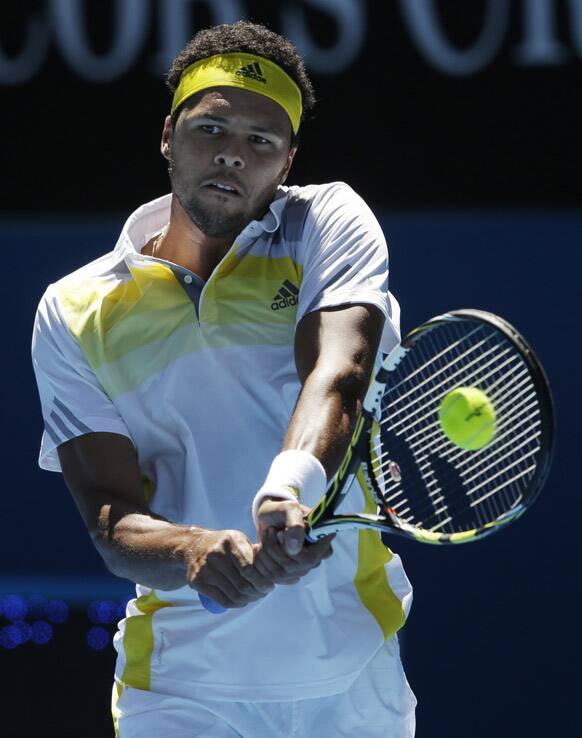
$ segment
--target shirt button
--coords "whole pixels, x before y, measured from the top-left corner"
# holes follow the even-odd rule
[[[187,284],[191,284],[193,280],[192,276],[188,274],[187,273],[184,277],[184,282]]]

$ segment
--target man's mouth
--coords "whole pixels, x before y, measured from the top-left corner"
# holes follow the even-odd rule
[[[227,195],[236,196],[240,196],[240,192],[237,186],[227,182],[223,182],[218,180],[216,181],[211,181],[204,184],[204,188],[207,188]]]

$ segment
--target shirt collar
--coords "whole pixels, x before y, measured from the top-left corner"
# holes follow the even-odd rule
[[[275,194],[275,198],[271,203],[267,212],[260,221],[252,221],[258,224],[262,229],[268,233],[273,233],[279,228],[281,221],[281,217],[287,198],[288,188],[283,186],[279,186]]]
[[[141,206],[131,214],[125,224],[115,249],[120,250],[140,253],[145,244],[167,224],[170,218],[171,194],[167,194]],[[261,230],[267,233],[274,233],[280,226],[282,213],[287,199],[288,187],[279,186],[271,203],[268,210],[260,220],[255,220],[248,224],[240,235],[258,235]]]

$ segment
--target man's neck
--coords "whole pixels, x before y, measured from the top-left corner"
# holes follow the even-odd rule
[[[184,210],[175,195],[172,195],[169,226],[161,237],[155,237],[143,248],[142,252],[174,263],[184,267],[195,273],[205,281],[209,278],[212,272],[228,251],[234,241],[236,234],[217,237],[212,237],[205,234],[193,223]]]

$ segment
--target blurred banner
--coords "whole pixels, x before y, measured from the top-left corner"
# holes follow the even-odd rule
[[[1,132],[10,179],[3,178],[1,210],[124,211],[169,189],[164,164],[158,153],[161,126],[170,101],[162,79],[173,57],[196,31],[211,24],[247,19],[262,22],[291,38],[305,56],[320,100],[313,119],[304,126],[303,149],[296,161],[291,182],[346,180],[373,203],[395,206],[436,205],[469,206],[578,205],[582,195],[580,135],[582,116],[579,94],[582,71],[582,0],[482,0],[463,4],[436,0],[262,0],[32,0],[26,3],[3,3],[0,7],[0,93],[2,97]]]

